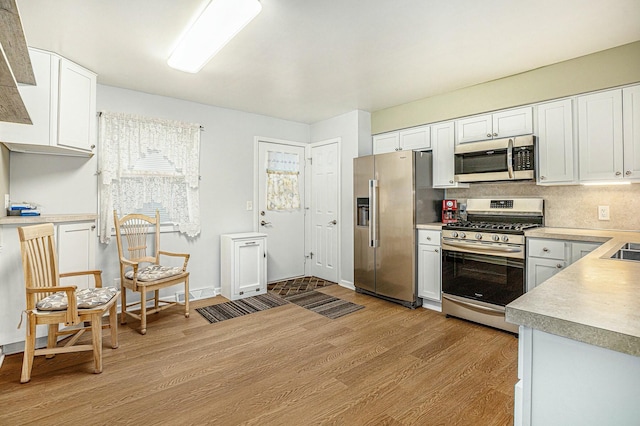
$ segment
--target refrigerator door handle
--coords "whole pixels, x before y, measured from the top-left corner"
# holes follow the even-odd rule
[[[371,216],[369,222],[369,247],[378,247],[377,228],[377,212],[378,208],[377,203],[377,193],[378,181],[374,179],[369,180],[369,198],[371,201],[371,207],[370,212]]]

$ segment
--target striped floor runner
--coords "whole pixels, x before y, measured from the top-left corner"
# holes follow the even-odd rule
[[[287,302],[279,297],[268,293],[266,294],[249,297],[242,299],[199,308],[195,310],[211,323],[219,322],[233,318],[287,304]]]
[[[301,293],[282,297],[286,300],[329,318],[334,319],[338,318],[364,308],[364,306],[355,304],[326,294],[314,291],[309,291]]]

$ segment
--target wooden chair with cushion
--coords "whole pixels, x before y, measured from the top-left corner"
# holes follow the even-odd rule
[[[114,349],[118,347],[116,302],[119,291],[113,288],[102,288],[101,271],[95,270],[59,274],[55,249],[53,224],[48,223],[18,228],[26,290],[26,305],[27,327],[21,379],[22,384],[30,380],[34,357],[41,355],[51,358],[56,354],[83,351],[93,351],[94,373],[102,373],[102,328],[111,328],[111,344]],[[89,275],[94,277],[95,287],[79,289],[75,286],[60,286],[60,278]],[[36,325],[48,324],[47,348],[43,349],[35,349],[36,341]],[[91,330],[92,344],[75,344],[87,330]],[[109,324],[102,325],[102,317],[109,312]],[[61,335],[67,337],[60,342],[64,346],[58,346],[58,339]],[[60,323],[70,327],[60,330]]]
[[[161,311],[177,304],[176,300],[171,301],[161,299],[159,293],[160,289],[183,283],[185,296],[184,309],[184,317],[189,318],[189,274],[186,270],[190,254],[174,253],[160,250],[160,218],[157,210],[155,217],[138,214],[129,214],[119,219],[114,209],[114,218],[120,264],[121,296],[121,324],[125,324],[127,320],[127,315],[140,320],[140,334],[146,334],[147,322],[147,315]],[[181,266],[162,266],[160,255],[176,258],[184,258]],[[126,289],[140,293],[140,302],[126,303]],[[151,299],[147,300],[147,292],[155,292]],[[153,308],[147,308],[148,301],[153,301]],[[148,248],[148,242],[152,243],[154,247]]]

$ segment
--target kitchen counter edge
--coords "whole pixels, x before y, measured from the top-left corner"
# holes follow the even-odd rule
[[[418,224],[414,227],[418,230],[436,230],[440,231],[444,225],[440,222],[434,222],[436,223],[422,224]]]
[[[640,276],[640,263],[609,259],[626,242],[640,242],[640,231],[600,230],[545,227],[527,231],[525,237],[601,242],[600,247],[508,305],[506,309],[506,321],[522,325],[585,343],[640,357],[640,298],[638,292],[640,285],[635,277]]]
[[[37,216],[6,216],[0,218],[0,225],[27,225],[43,223],[54,223],[77,222],[97,220],[98,216],[97,214],[82,213],[84,214],[49,214]]]

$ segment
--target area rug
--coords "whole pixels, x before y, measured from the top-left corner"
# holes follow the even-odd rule
[[[238,300],[208,306],[200,308],[196,308],[196,311],[211,323],[217,323],[229,319],[261,311],[288,304],[280,297],[267,293],[262,295],[253,296]]]
[[[331,319],[335,319],[364,308],[364,306],[355,304],[326,294],[312,290],[292,295],[283,296],[283,299],[307,309],[322,315]]]
[[[311,276],[306,277],[301,277],[268,284],[268,292],[282,296],[294,295],[300,293],[322,288],[336,284],[336,283]]]

